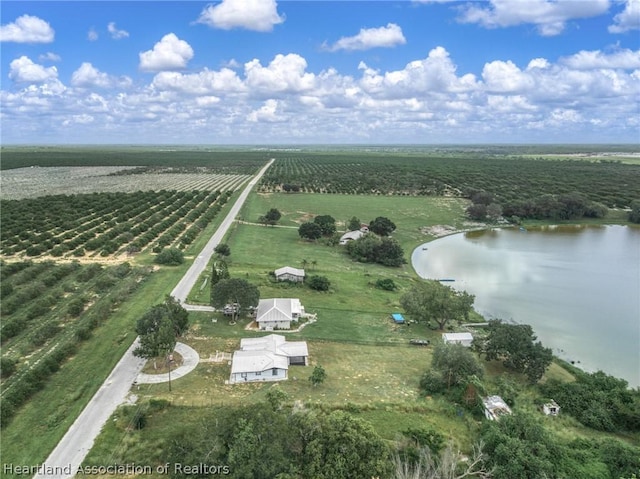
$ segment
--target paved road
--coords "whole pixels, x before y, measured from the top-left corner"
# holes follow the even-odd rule
[[[183,277],[170,294],[182,303],[185,303],[188,294],[196,283],[200,275],[206,268],[210,259],[214,252],[214,248],[221,242],[240,210],[250,192],[273,162],[272,158],[248,184],[218,229],[214,234]]]
[[[119,405],[123,403],[129,393],[131,385],[140,372],[146,361],[133,355],[133,351],[138,345],[137,338],[121,359],[87,406],[78,417],[45,462],[46,468],[43,472],[49,471],[50,466],[52,474],[35,474],[34,479],[64,479],[74,476],[85,457],[92,447],[95,440],[103,426]]]
[[[133,351],[138,343],[137,338],[121,359],[112,372],[88,404],[44,463],[43,473],[34,475],[34,479],[68,479],[75,475],[105,423],[119,405],[125,401],[131,387],[143,368],[145,360],[134,356]],[[247,185],[231,209],[229,213],[185,275],[170,294],[183,303],[201,273],[206,267],[215,247],[219,244],[237,215],[250,192],[274,160],[271,160]]]

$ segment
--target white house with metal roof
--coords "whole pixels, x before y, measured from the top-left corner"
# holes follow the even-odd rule
[[[303,282],[305,277],[305,273],[304,269],[300,269],[287,266],[275,270],[274,273],[277,281]]]
[[[256,312],[256,322],[260,330],[270,331],[280,329],[291,329],[291,322],[297,322],[300,317],[305,314],[304,308],[301,304],[300,300],[296,298],[272,298],[260,300]]]
[[[263,381],[274,381],[287,380],[289,365],[307,365],[308,349],[306,342],[302,341],[292,342],[287,342],[284,336],[273,334],[258,338],[245,338],[241,340],[240,350],[234,352],[229,383],[233,384],[237,383]]]

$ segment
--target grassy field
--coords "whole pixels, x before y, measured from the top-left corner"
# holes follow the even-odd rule
[[[443,400],[418,397],[418,380],[430,362],[432,348],[409,346],[409,338],[440,340],[440,333],[419,325],[395,326],[388,315],[399,309],[399,298],[418,278],[409,264],[394,268],[352,262],[339,247],[299,239],[297,227],[317,215],[330,215],[338,220],[340,230],[353,215],[366,223],[378,216],[388,216],[398,227],[393,236],[403,246],[407,262],[413,249],[435,237],[428,228],[440,225],[449,226],[451,231],[480,227],[467,221],[463,213],[467,202],[460,198],[368,195],[282,194],[251,194],[225,241],[232,247],[228,265],[232,276],[244,278],[259,286],[262,297],[299,297],[308,312],[317,313],[318,321],[287,337],[309,341],[311,365],[321,364],[329,374],[325,383],[314,389],[308,380],[312,367],[293,367],[290,380],[282,384],[291,401],[301,401],[315,407],[347,409],[369,420],[383,437],[390,440],[409,425],[422,424],[435,427],[468,451],[480,422]],[[123,305],[117,319],[100,327],[83,347],[19,413],[2,432],[3,463],[30,464],[42,461],[96,390],[133,339],[133,323],[151,305],[161,301],[187,269],[187,264],[173,269],[162,268],[151,276],[130,302]],[[122,410],[108,423],[86,462],[90,464],[121,463],[157,463],[162,461],[163,442],[181,422],[194,422],[218,407],[262,401],[271,384],[224,385],[230,371],[228,363],[202,362],[191,374],[174,381],[171,394],[166,384],[141,386],[135,389],[140,409],[150,400],[168,399],[172,406],[150,412],[145,430],[132,431]],[[233,325],[215,313],[191,313],[192,328],[184,341],[196,349],[203,360],[215,355],[217,351],[231,352],[238,347],[240,338],[260,334],[243,329],[250,320],[244,319]],[[285,265],[300,267],[305,261],[307,273],[326,276],[331,282],[330,292],[315,292],[303,286],[276,284],[269,277],[271,271]],[[188,260],[199,252],[237,197],[237,191],[204,232],[185,250]],[[504,371],[500,364],[486,363],[487,384],[493,387],[501,377],[517,382],[521,379]],[[284,214],[277,227],[265,227],[255,223],[272,207]],[[533,409],[537,392],[521,384],[519,408]],[[202,286],[206,272],[189,297],[196,302],[208,304],[209,288]],[[377,289],[374,282],[380,278],[392,278],[398,287],[394,293]],[[568,419],[563,424],[568,434],[577,436],[593,434]],[[571,374],[554,363],[546,376],[572,380]],[[133,259],[138,264],[151,264],[154,256],[144,252]],[[204,154],[195,163],[207,161]],[[112,158],[114,164],[126,164]]]

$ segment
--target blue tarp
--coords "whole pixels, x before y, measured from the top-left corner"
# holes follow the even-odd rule
[[[394,322],[400,324],[405,322],[405,320],[402,314],[398,313],[393,313],[392,316]]]

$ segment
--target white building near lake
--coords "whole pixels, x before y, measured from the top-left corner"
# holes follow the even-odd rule
[[[442,333],[443,341],[447,344],[460,344],[466,347],[471,347],[473,340],[473,334],[466,332],[460,333]]]

